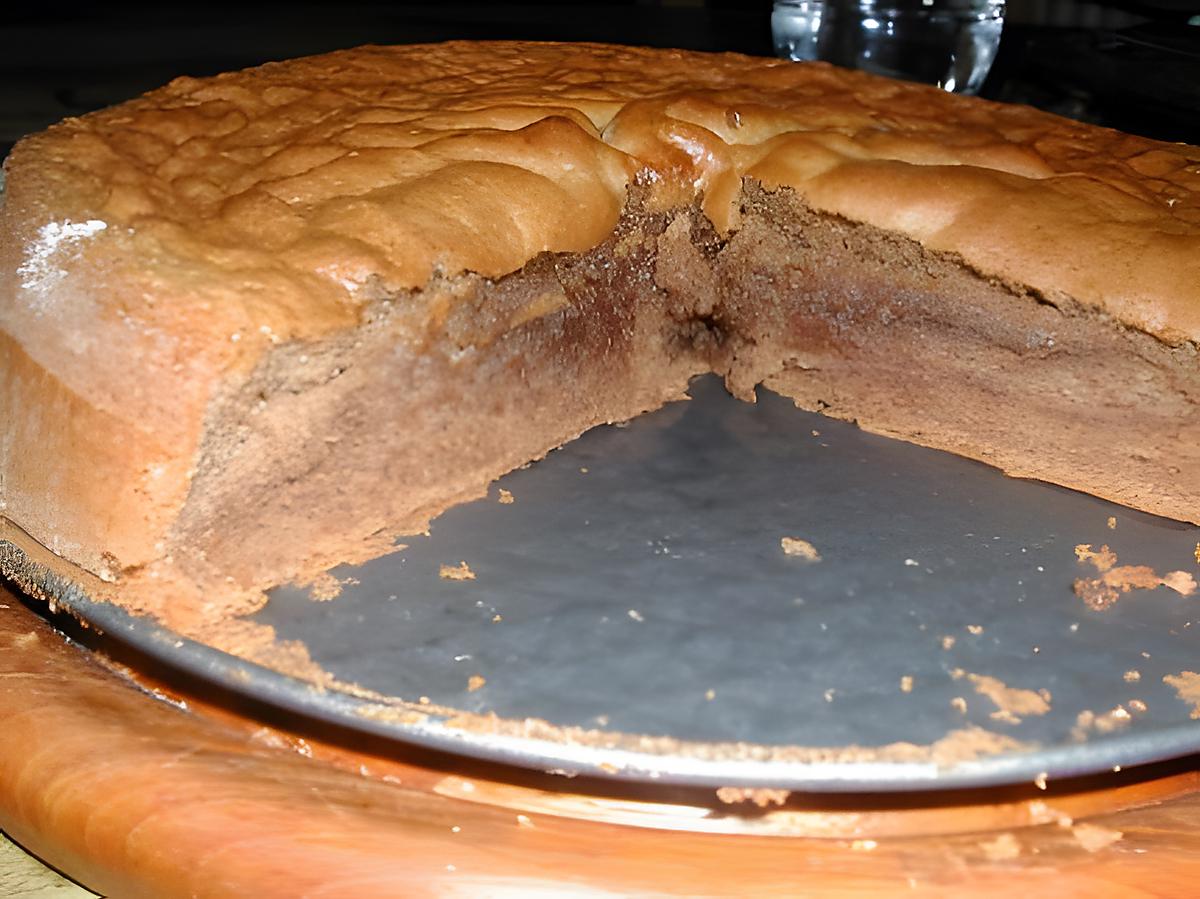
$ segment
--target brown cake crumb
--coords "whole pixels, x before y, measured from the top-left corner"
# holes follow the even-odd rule
[[[1132,669],[1125,672],[1123,676],[1124,681],[1128,683],[1132,683],[1140,681],[1141,675],[1139,670]]]
[[[483,687],[486,683],[486,678],[478,674],[469,676],[467,688],[468,692],[474,692]]]
[[[989,717],[994,720],[1000,721],[1007,724],[1015,725],[1020,724],[1022,719],[1007,709],[1000,709],[990,713]]]
[[[1117,556],[1106,544],[1098,551],[1092,551],[1090,544],[1082,544],[1075,547],[1075,553],[1080,562],[1091,562],[1101,574],[1098,578],[1081,578],[1074,581],[1073,590],[1092,610],[1101,611],[1110,607],[1124,594],[1134,589],[1153,589],[1159,586],[1165,586],[1184,596],[1191,595],[1197,588],[1197,582],[1190,573],[1180,570],[1160,576],[1151,567],[1129,565],[1117,566]]]
[[[1074,549],[1075,554],[1080,562],[1091,562],[1101,572],[1105,572],[1113,568],[1117,562],[1117,555],[1111,551],[1108,545],[1103,545],[1099,551],[1092,551],[1092,544],[1079,544]]]
[[[1111,530],[1115,530],[1117,526],[1117,520],[1114,516],[1110,516],[1107,520],[1107,527]]]
[[[1071,732],[1073,739],[1079,742],[1085,741],[1093,731],[1106,734],[1127,726],[1133,718],[1130,713],[1123,705],[1119,705],[1113,709],[1105,713],[1098,715],[1088,708],[1077,714],[1075,725]],[[1138,700],[1133,700],[1128,704],[1137,711],[1145,711],[1145,704]]]
[[[1026,807],[1029,814],[1029,823],[1036,825],[1053,824],[1065,829],[1070,827],[1075,823],[1071,817],[1041,800],[1029,800]],[[1038,776],[1043,782],[1047,776],[1044,772]]]
[[[821,557],[817,549],[809,541],[795,537],[783,536],[780,541],[781,547],[786,556],[797,557],[810,562],[821,562]]]
[[[929,746],[929,758],[936,764],[942,767],[957,765],[961,762],[1003,753],[1010,753],[1030,751],[1032,744],[1025,742],[972,725],[949,732]]]
[[[1174,689],[1179,699],[1193,705],[1190,717],[1194,719],[1200,719],[1200,673],[1185,670],[1176,675],[1168,675],[1163,677],[1163,682]]]
[[[1005,832],[999,835],[993,840],[980,842],[979,846],[988,861],[1004,861],[1017,858],[1022,853],[1020,844],[1013,834]]]
[[[913,689],[914,681],[913,677],[910,675],[905,675],[900,678],[900,690],[905,693],[911,693]]]
[[[1072,826],[1072,834],[1081,847],[1089,853],[1094,853],[1122,839],[1124,832],[1094,824],[1083,823]]]
[[[1127,726],[1132,717],[1124,707],[1119,705],[1110,711],[1096,717],[1093,725],[1099,732],[1106,733]]]
[[[990,699],[998,708],[991,717],[1014,724],[1019,723],[1022,715],[1042,715],[1048,712],[1051,706],[1051,696],[1047,690],[1036,691],[1027,689],[1009,687],[995,677],[968,673],[966,677],[974,685],[976,692]]]
[[[1085,709],[1076,715],[1076,722],[1071,732],[1072,738],[1078,742],[1081,742],[1087,739],[1095,721],[1095,713],[1089,709]]]
[[[1197,588],[1197,583],[1194,577],[1190,573],[1180,570],[1170,572],[1162,577],[1161,584],[1177,592],[1181,595],[1186,596],[1191,595]]]
[[[498,502],[501,504],[512,504],[514,501],[514,495],[508,490],[500,487],[499,491]]]
[[[330,573],[326,572],[314,578],[309,584],[309,599],[318,602],[325,602],[333,600],[341,594],[343,585],[341,581]]]
[[[780,806],[784,804],[790,795],[790,791],[781,789],[755,788],[745,788],[728,786],[719,788],[716,792],[717,798],[723,803],[732,805],[747,802],[764,809],[772,805]]]
[[[439,571],[439,577],[443,579],[460,581],[476,579],[476,575],[470,568],[465,561],[461,561],[457,566],[445,565],[441,565]]]

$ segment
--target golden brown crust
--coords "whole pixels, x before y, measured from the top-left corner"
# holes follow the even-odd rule
[[[639,169],[654,170],[670,203],[703,194],[705,213],[723,231],[736,227],[741,178],[794,187],[816,207],[911,236],[932,249],[956,252],[981,272],[1105,310],[1124,322],[1172,342],[1200,338],[1200,149],[1136,138],[1019,107],[994,104],[835,68],[745,57],[596,45],[455,42],[435,45],[360,48],[199,80],[184,77],[142,98],[57,126],[18,145],[11,166],[23,182],[37,182],[44,208],[8,224],[28,242],[48,222],[103,221],[93,243],[121,244],[130,228],[153,277],[199,306],[185,322],[255,339],[314,337],[352,322],[356,308],[374,291],[423,287],[433,273],[470,270],[493,278],[515,270],[541,251],[582,251],[603,240],[618,218],[628,179]],[[153,326],[157,311],[131,297],[130,317]],[[17,304],[38,303],[37,278],[24,277]],[[177,302],[166,326],[179,327]]]

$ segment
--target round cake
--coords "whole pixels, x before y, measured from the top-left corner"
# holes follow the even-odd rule
[[[462,43],[353,49],[204,79],[182,78],[144,96],[22,139],[7,160],[0,248],[0,571],[34,593],[81,589],[194,633],[214,618],[253,608],[266,588],[381,553],[452,504],[482,494],[490,481],[600,423],[623,420],[682,396],[691,377],[713,371],[746,400],[762,382],[809,409],[1162,515],[1200,523],[1200,148],[1148,140],[1052,116],[818,64],[600,45]]]

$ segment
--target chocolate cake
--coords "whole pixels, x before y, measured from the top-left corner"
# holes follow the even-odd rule
[[[0,232],[0,533],[2,572],[34,592],[65,579],[173,623],[250,607],[264,588],[378,554],[503,474],[600,423],[626,419],[682,396],[691,377],[714,371],[747,400],[761,382],[833,417],[1159,514],[1200,523],[1200,149],[1142,139],[1044,114],[817,64],[598,45],[462,43],[356,49],[203,79],[181,78],[150,94],[23,139],[10,154]]]

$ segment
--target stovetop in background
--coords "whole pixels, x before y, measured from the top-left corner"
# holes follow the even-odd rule
[[[406,43],[461,38],[520,38],[546,40],[590,40],[770,55],[769,2],[635,0],[583,3],[371,3],[299,3],[172,5],[129,4],[76,6],[59,4],[7,14],[0,35],[0,157],[22,135],[152,89],[181,74],[202,76],[274,60],[369,43]],[[1162,139],[1200,143],[1200,24],[1191,24],[1185,2],[1080,3],[1012,0],[999,56],[982,94],[993,99],[1028,103],[1064,115]]]

